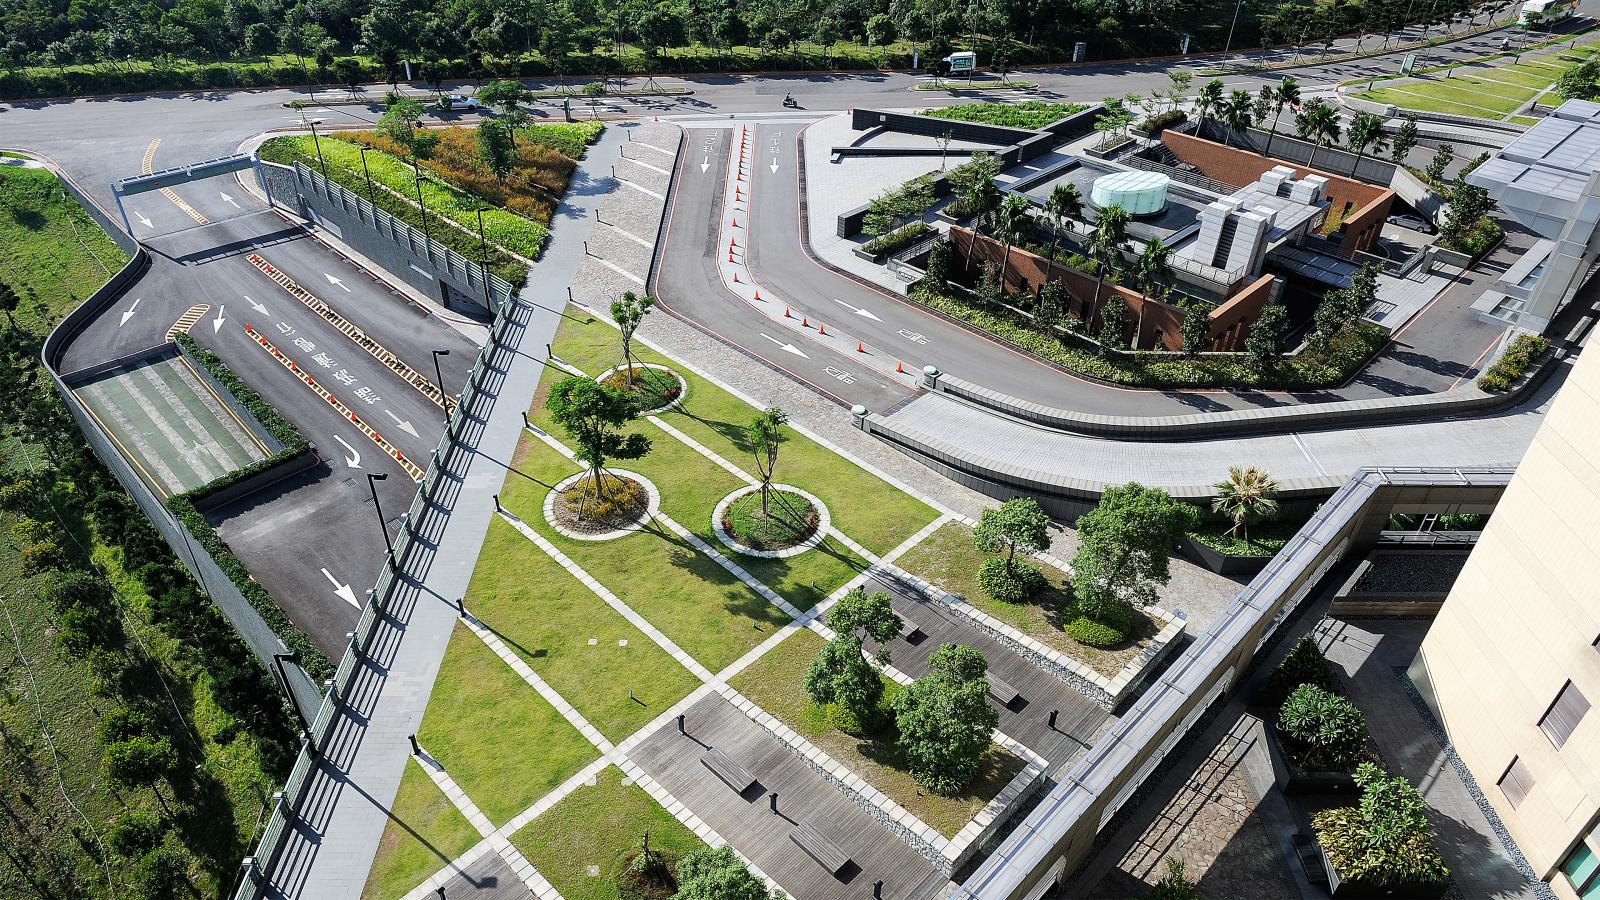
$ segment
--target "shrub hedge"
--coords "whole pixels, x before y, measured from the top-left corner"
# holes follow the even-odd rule
[[[1404,777],[1388,776],[1374,764],[1364,763],[1357,769],[1356,780],[1364,792],[1359,806],[1324,810],[1311,817],[1317,841],[1342,879],[1375,888],[1417,884],[1442,885],[1451,875],[1428,830],[1424,798]]]
[[[1318,771],[1350,771],[1362,749],[1366,734],[1366,725],[1363,714],[1349,699],[1331,693],[1314,684],[1303,684],[1292,692],[1284,702],[1279,713],[1279,724],[1289,739],[1289,754],[1301,768]]]
[[[862,249],[869,253],[891,253],[909,245],[928,234],[933,228],[926,223],[918,221],[910,223],[873,239],[864,245]]]
[[[1535,361],[1550,349],[1551,345],[1549,340],[1541,336],[1530,334],[1525,334],[1513,339],[1493,366],[1477,379],[1477,384],[1483,391],[1500,392],[1508,390],[1520,380]]]
[[[301,665],[317,683],[333,675],[333,663],[288,618],[259,583],[251,578],[247,567],[230,549],[195,504],[201,499],[308,451],[310,445],[299,430],[233,372],[221,358],[201,346],[191,336],[179,333],[174,338],[184,353],[229,391],[285,448],[267,458],[224,475],[209,483],[169,498],[166,502],[168,508],[202,546],[229,579],[290,651],[300,653]]]
[[[1087,108],[1082,104],[1039,101],[1027,101],[1020,103],[983,102],[953,105],[937,109],[923,110],[922,115],[935,118],[1033,130],[1037,130],[1060,119]]]

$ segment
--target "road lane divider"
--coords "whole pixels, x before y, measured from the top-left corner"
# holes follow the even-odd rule
[[[159,192],[192,219],[201,225],[211,224],[209,219],[195,209],[169,188],[161,188]],[[161,138],[157,138],[148,146],[143,158],[142,165],[143,174],[151,174],[153,170],[153,162],[155,153],[161,142]]]
[[[332,325],[371,356],[400,377],[421,394],[448,412],[453,412],[456,402],[454,398],[446,396],[434,382],[410,366],[393,353],[288,275],[275,267],[257,253],[251,253],[247,258],[251,264],[302,304]]]
[[[210,310],[209,304],[199,304],[193,306],[175,321],[166,334],[166,340],[173,341],[178,333],[188,333],[193,326]]]
[[[264,335],[247,323],[244,328],[246,334],[307,386],[325,400],[338,413],[369,438],[382,450],[399,464],[414,481],[420,482],[426,473],[415,464],[397,447],[391,443],[321,384],[307,371],[301,368],[291,359],[285,355]]]

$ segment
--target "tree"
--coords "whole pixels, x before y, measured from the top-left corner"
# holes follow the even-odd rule
[[[1428,179],[1437,184],[1443,184],[1445,170],[1454,159],[1454,146],[1448,143],[1442,143],[1438,148],[1426,168],[1425,173]]]
[[[588,481],[598,499],[604,499],[604,466],[611,459],[632,460],[641,458],[648,453],[651,445],[649,438],[637,432],[625,434],[620,430],[637,416],[637,406],[627,393],[603,385],[588,377],[574,376],[558,381],[551,390],[545,405],[554,420],[578,446],[576,458],[588,465]],[[580,510],[580,516],[587,509],[588,495],[586,491]]]
[[[1080,613],[1094,619],[1113,612],[1119,607],[1145,607],[1155,601],[1157,588],[1168,582],[1170,553],[1174,540],[1199,525],[1200,513],[1194,506],[1176,500],[1163,491],[1132,482],[1105,491],[1097,507],[1077,520],[1080,545],[1074,559],[1072,582]]]
[[[1260,372],[1269,370],[1277,363],[1282,353],[1281,341],[1289,326],[1288,311],[1283,305],[1274,303],[1264,307],[1251,327],[1243,345],[1249,362],[1253,370]]]
[[[1564,100],[1582,99],[1592,101],[1600,98],[1600,62],[1591,59],[1564,72],[1555,84],[1555,91]]]
[[[872,727],[884,692],[882,677],[863,655],[863,643],[859,636],[841,633],[823,645],[807,670],[804,686],[812,702],[820,706],[831,706],[844,714],[834,722],[842,731],[859,733]]]
[[[529,123],[531,116],[522,105],[532,99],[531,93],[520,81],[510,80],[501,80],[492,82],[478,89],[476,96],[480,103],[492,107],[507,127],[512,143],[513,154],[521,156],[516,144],[516,131]]]
[[[1300,138],[1314,142],[1314,146],[1308,166],[1315,168],[1315,153],[1325,145],[1338,140],[1341,133],[1340,119],[1337,113],[1331,106],[1319,99],[1315,99],[1305,104],[1301,112],[1296,115],[1296,128]]]
[[[1219,115],[1227,129],[1229,138],[1236,141],[1239,135],[1246,133],[1254,120],[1254,102],[1249,92],[1243,89],[1235,89],[1221,105]]]
[[[1357,156],[1351,176],[1359,178],[1359,164],[1370,146],[1375,155],[1385,151],[1387,146],[1383,133],[1384,120],[1380,116],[1370,113],[1358,113],[1351,121],[1348,128],[1346,140],[1349,147],[1356,151]]]
[[[1026,237],[1031,226],[1030,201],[1024,196],[1012,193],[1005,197],[996,213],[994,226],[995,236],[1003,242],[1003,253],[1000,271],[1002,290],[1009,263],[1009,256],[1013,245]]]
[[[1168,286],[1172,275],[1170,263],[1172,248],[1158,238],[1152,238],[1135,261],[1134,276],[1145,299],[1140,305],[1139,314],[1134,330],[1133,349],[1138,349],[1144,315],[1149,302],[1163,300],[1171,290]]]
[[[1480,186],[1471,184],[1458,177],[1452,186],[1449,206],[1439,233],[1447,243],[1455,244],[1485,216],[1494,207],[1487,190]]]
[[[1127,227],[1131,217],[1124,208],[1116,203],[1100,208],[1097,212],[1088,247],[1090,257],[1097,263],[1096,276],[1096,287],[1091,307],[1085,318],[1086,323],[1092,321],[1099,306],[1101,293],[1106,274],[1120,265],[1127,240]]]
[[[1050,519],[1037,502],[1029,498],[1012,498],[997,508],[985,508],[973,533],[974,546],[985,554],[1006,554],[1001,558],[985,559],[977,573],[977,583],[985,593],[997,600],[1010,603],[1020,603],[1039,593],[1048,583],[1041,572],[1030,564],[1016,560],[1019,549],[1026,556],[1047,549],[1051,543],[1049,531]]]
[[[926,265],[927,279],[936,292],[941,294],[948,293],[949,281],[953,269],[952,250],[948,237],[936,241],[930,249]]]
[[[976,238],[983,227],[992,224],[994,212],[1000,204],[1001,195],[995,180],[995,170],[985,166],[976,170],[960,199],[962,205],[968,213],[974,216],[971,240],[969,246],[967,265],[970,270],[973,259]]]
[[[749,871],[729,845],[713,849],[702,849],[689,852],[678,859],[676,867],[679,887],[672,900],[769,900],[770,895],[764,884]]]
[[[377,122],[376,130],[391,140],[407,149],[414,158],[427,158],[438,141],[438,137],[417,126],[425,108],[419,101],[392,93],[386,100],[385,111]]]
[[[169,777],[178,769],[178,755],[168,738],[141,734],[105,745],[102,752],[102,769],[108,780],[122,788],[148,786],[160,793],[156,782]]]
[[[1221,79],[1213,78],[1202,85],[1195,99],[1195,108],[1197,116],[1202,123],[1206,120],[1211,112],[1218,110],[1223,100],[1224,85]]]
[[[1272,518],[1277,514],[1278,506],[1275,496],[1279,487],[1264,468],[1252,466],[1230,466],[1227,477],[1213,485],[1217,493],[1212,504],[1213,511],[1223,515],[1233,523],[1231,534],[1242,534],[1245,543],[1250,544],[1249,527],[1252,523]]]
[[[516,162],[516,156],[510,129],[503,121],[483,121],[475,131],[475,140],[478,159],[497,181],[503,182],[506,176],[514,170]]]
[[[787,437],[785,426],[788,420],[787,415],[779,407],[769,407],[756,415],[746,428],[746,439],[752,449],[761,479],[760,489],[762,514],[767,517],[771,484],[780,447]]]
[[[867,594],[863,588],[857,587],[841,598],[825,615],[826,624],[838,634],[856,637],[866,635],[882,646],[899,635],[903,627],[903,622],[893,609],[889,594],[881,591]],[[890,657],[887,648],[881,648],[876,657],[881,662],[887,663]]]
[[[1417,146],[1419,137],[1416,115],[1407,113],[1391,142],[1390,151],[1390,159],[1403,165],[1409,153]]]
[[[1186,355],[1192,358],[1210,347],[1210,307],[1196,299],[1184,307],[1184,317],[1180,326],[1182,342],[1181,350]]]
[[[619,330],[626,371],[625,383],[627,390],[632,391],[634,385],[633,380],[634,364],[631,353],[631,343],[637,329],[654,305],[654,298],[648,295],[640,296],[631,291],[626,291],[619,299],[612,302],[610,306],[610,313]]]
[[[1165,862],[1167,872],[1144,897],[1144,900],[1200,900],[1201,895],[1196,885],[1188,880],[1185,874],[1185,864],[1180,860],[1168,858]]]
[[[0,312],[4,313],[10,329],[15,330],[16,326],[14,315],[20,304],[20,297],[8,283],[0,280]]]
[[[893,701],[900,746],[915,780],[939,794],[954,794],[971,780],[998,724],[998,714],[987,702],[986,660],[976,649],[947,643],[936,651],[928,659],[929,673],[905,688]]]
[[[1057,184],[1053,187],[1044,204],[1044,212],[1051,217],[1053,222],[1050,258],[1054,260],[1061,233],[1067,222],[1081,217],[1083,210],[1083,198],[1075,183],[1067,182]]]

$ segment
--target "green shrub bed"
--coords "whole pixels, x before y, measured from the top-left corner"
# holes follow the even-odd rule
[[[1404,777],[1388,775],[1374,763],[1364,763],[1356,769],[1355,778],[1363,793],[1359,806],[1323,810],[1312,816],[1312,825],[1317,841],[1342,879],[1369,887],[1393,887],[1417,885],[1443,885],[1451,875],[1429,832],[1426,814],[1426,801]]]
[[[201,346],[189,335],[178,333],[174,338],[185,354],[230,392],[285,448],[271,456],[224,475],[207,484],[169,498],[166,506],[202,546],[229,579],[289,650],[300,654],[301,666],[318,683],[333,675],[333,664],[275,603],[195,505],[202,498],[283,463],[307,451],[309,443],[296,428],[228,367],[218,356]]]
[[[956,105],[923,111],[922,115],[935,118],[1033,130],[1038,130],[1049,124],[1088,108],[1081,104],[1038,101],[1028,101],[1019,103],[982,102]]]
[[[753,549],[769,551],[786,549],[800,544],[815,533],[820,523],[819,512],[807,499],[793,492],[773,489],[770,492],[767,513],[763,514],[760,491],[745,495],[732,502],[726,510],[721,524],[725,531],[737,541]]]
[[[648,508],[648,493],[638,481],[609,472],[602,472],[598,480],[587,476],[570,485],[559,494],[553,508],[554,515],[564,527],[584,533],[604,533],[635,524]]]
[[[1477,384],[1483,391],[1502,392],[1508,390],[1522,378],[1535,361],[1551,348],[1550,340],[1537,335],[1525,334],[1514,339],[1507,347],[1495,364],[1477,379]]]
[[[1307,682],[1295,688],[1285,700],[1279,711],[1278,722],[1285,739],[1285,749],[1293,767],[1305,771],[1332,772],[1351,772],[1364,752],[1367,732],[1364,716],[1351,700]]]
[[[911,244],[925,236],[933,230],[931,226],[924,222],[913,222],[875,238],[864,245],[862,249],[871,254],[891,253]]]
[[[1486,215],[1455,238],[1446,238],[1441,241],[1450,249],[1469,255],[1475,260],[1485,254],[1503,238],[1504,233],[1502,227]]]
[[[1225,522],[1207,522],[1199,529],[1187,533],[1188,538],[1228,556],[1271,556],[1279,552],[1304,524],[1298,520],[1290,521],[1273,520],[1258,523],[1250,528],[1248,542],[1243,536],[1232,534],[1232,524]]]
[[[1044,333],[1028,317],[1004,308],[980,308],[973,302],[937,293],[918,285],[909,292],[911,300],[976,327],[1016,347],[1084,375],[1117,384],[1164,389],[1219,387],[1249,387],[1265,389],[1310,390],[1334,387],[1354,375],[1388,340],[1381,328],[1364,322],[1337,336],[1325,354],[1307,350],[1293,357],[1285,357],[1275,369],[1261,372],[1250,368],[1244,354],[1208,354],[1190,358],[1174,353],[1129,352],[1102,357],[1094,351],[1067,343],[1063,337]]]
[[[629,389],[626,369],[620,368],[601,379],[601,383],[610,388],[631,394],[639,410],[644,411],[658,410],[676,401],[681,395],[682,387],[676,373],[635,365],[633,369],[633,384]]]
[[[574,160],[582,159],[588,146],[598,139],[604,128],[604,124],[598,121],[580,121],[530,125],[515,130],[519,141],[525,140],[548,147]]]

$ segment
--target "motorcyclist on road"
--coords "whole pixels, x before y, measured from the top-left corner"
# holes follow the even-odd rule
[[[784,105],[792,105],[794,101],[790,92],[786,92],[783,102]]]

